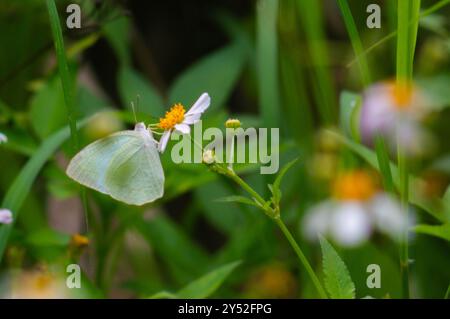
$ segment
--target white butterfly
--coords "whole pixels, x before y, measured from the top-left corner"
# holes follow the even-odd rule
[[[152,202],[157,199],[162,197],[164,192],[164,175],[157,147],[157,143],[154,139],[151,132],[147,129],[144,123],[137,123],[134,130],[121,131],[94,142],[83,149],[71,160],[67,169],[67,175],[79,183],[108,195],[115,199],[131,205],[141,205]]]

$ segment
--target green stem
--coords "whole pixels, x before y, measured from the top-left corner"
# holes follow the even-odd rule
[[[327,296],[323,287],[307,259],[301,249],[288,229],[280,217],[279,210],[275,212],[271,207],[269,211],[265,213],[272,218],[281,230],[293,249],[297,255],[300,261],[305,268],[313,283],[319,294],[322,299],[327,299]],[[233,172],[224,170],[224,174],[229,177],[239,185],[251,195],[262,207],[266,207],[266,202],[256,191],[237,175]]]
[[[446,293],[444,297],[444,299],[450,299],[450,283],[447,289]]]
[[[409,263],[408,240],[408,229],[406,229],[402,236],[400,243],[400,265],[402,281],[402,289],[404,298],[408,298],[408,300],[410,296],[409,289]],[[405,155],[401,149],[401,145],[398,145],[398,163],[400,178],[400,189],[401,203],[406,219],[408,219],[408,191],[409,193],[408,184],[409,183],[408,178],[407,165]]]
[[[326,299],[328,298],[323,287],[304,254],[292,235],[282,220],[278,217],[279,218],[274,218],[274,220],[285,236],[294,250],[298,257],[308,273],[315,287],[319,294],[322,299]]]
[[[227,173],[224,172],[225,174],[238,184],[245,190],[254,198],[256,199],[258,203],[262,206],[264,206],[266,202],[257,192],[236,174],[232,171],[228,171]]]

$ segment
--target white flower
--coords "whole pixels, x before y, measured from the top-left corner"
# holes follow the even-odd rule
[[[352,247],[360,245],[368,239],[375,229],[389,236],[395,240],[398,240],[400,235],[408,228],[409,222],[399,202],[389,194],[381,192],[376,194],[368,200],[340,200],[332,199],[323,201],[312,207],[308,210],[303,220],[303,231],[306,237],[310,240],[316,240],[319,234],[330,237],[343,246]]]
[[[374,220],[376,226],[380,231],[389,235],[392,237],[397,239],[398,235],[404,232],[409,227],[409,223],[408,218],[405,217],[405,212],[402,208],[400,203],[396,199],[389,195],[384,193],[382,193],[375,196],[371,203],[371,208]]]
[[[349,201],[337,205],[336,209],[332,215],[331,219],[330,232],[331,236],[338,242],[345,246],[357,246],[369,238],[371,233],[372,228],[370,216],[367,212],[365,205],[363,203],[355,201]]]
[[[363,142],[372,146],[375,136],[378,134],[386,138],[391,149],[395,151],[398,145],[405,150],[407,154],[415,156],[422,155],[432,146],[432,137],[420,123],[425,116],[432,111],[428,101],[417,87],[403,85],[392,82],[375,83],[364,92],[363,101],[360,113],[360,130]]]
[[[0,209],[0,224],[11,224],[13,220],[13,217],[11,211],[7,209]]]
[[[400,239],[399,235],[405,232],[408,227],[408,218],[399,202],[389,194],[377,191],[374,179],[369,173],[362,170],[353,170],[339,175],[332,188],[333,198],[321,202],[311,207],[307,212],[303,220],[303,231],[306,237],[311,240],[316,240],[319,234],[330,237],[341,245],[350,247],[360,245],[369,238],[373,231],[377,230],[390,236],[395,240]]]
[[[0,144],[5,143],[9,140],[8,139],[6,135],[0,132]]]
[[[163,134],[159,142],[158,149],[160,152],[164,152],[172,132],[175,131],[182,134],[190,134],[190,125],[192,125],[199,121],[202,113],[209,107],[210,103],[210,97],[207,93],[203,93],[194,104],[189,111],[185,113],[185,107],[181,104],[176,104],[166,113],[164,118],[161,118],[157,126],[159,128],[164,130]]]

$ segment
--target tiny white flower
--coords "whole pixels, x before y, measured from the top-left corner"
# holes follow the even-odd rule
[[[5,143],[9,140],[8,139],[6,135],[0,132],[0,144]]]
[[[158,149],[160,152],[164,152],[172,132],[175,131],[182,134],[190,134],[190,125],[192,125],[199,121],[202,113],[209,107],[210,103],[210,97],[207,93],[203,93],[194,104],[189,111],[185,113],[185,107],[181,104],[176,104],[166,113],[164,118],[160,118],[160,120],[156,127],[164,130],[158,145]]]
[[[13,220],[13,217],[11,211],[7,209],[0,209],[0,224],[11,224]]]

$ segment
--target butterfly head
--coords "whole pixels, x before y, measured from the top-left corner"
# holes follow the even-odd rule
[[[142,122],[140,122],[135,125],[135,129],[133,130],[138,131],[146,131],[147,129],[144,123]]]

